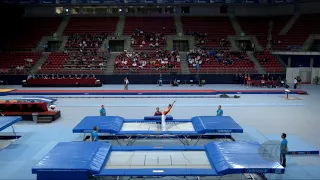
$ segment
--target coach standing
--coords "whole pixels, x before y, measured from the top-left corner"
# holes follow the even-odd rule
[[[100,114],[100,116],[106,116],[106,110],[104,106],[105,105],[101,105]]]
[[[287,145],[288,143],[286,139],[286,134],[284,133],[283,132],[281,136],[282,140],[280,147],[280,162],[283,167],[286,167],[286,156],[288,149]]]
[[[223,116],[223,110],[221,109],[221,105],[219,105],[218,108],[217,112],[217,116]]]

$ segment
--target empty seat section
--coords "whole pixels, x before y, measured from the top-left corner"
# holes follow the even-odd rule
[[[47,58],[43,64],[42,63],[41,69],[39,69],[38,73],[51,73],[52,71],[56,71],[62,68],[65,61],[68,56],[67,54],[60,52],[52,52]]]
[[[136,29],[140,29],[145,32],[150,33],[163,33],[166,35],[171,35],[176,33],[175,31],[175,27],[174,18],[172,17],[126,17],[125,21],[124,32],[125,35],[132,35],[135,31]]]
[[[294,50],[300,48],[304,43],[306,41],[310,34],[319,34],[320,32],[320,14],[309,14],[307,15],[302,15],[297,19],[295,23],[292,27],[287,33],[286,35],[282,36],[278,36],[275,43],[274,44],[274,49],[287,50]]]
[[[14,36],[12,38],[9,42],[8,47],[8,49],[17,50],[24,49],[29,50],[36,47],[40,42],[43,36],[52,36],[57,30],[62,20],[62,18],[25,18],[20,22],[19,29],[19,33],[18,33]]]
[[[196,44],[198,47],[202,47],[212,49],[210,48],[218,49],[229,50],[231,46],[228,40],[228,35],[234,35],[235,33],[228,17],[182,17],[182,24],[183,30],[186,35],[191,35],[195,36],[196,40]]]
[[[90,33],[88,34],[97,33],[105,33],[109,35],[114,34],[115,32],[118,21],[118,17],[72,17],[66,28],[64,32],[65,35],[82,34],[83,34]]]
[[[255,53],[255,55],[256,59],[260,62],[261,66],[269,73],[281,73],[285,72],[285,69],[275,57],[270,52],[266,51],[267,52],[259,52]]]
[[[273,27],[271,32],[272,36],[272,39],[277,39],[278,35],[280,32],[284,27],[289,20],[291,16],[279,16],[277,17],[237,17],[237,19],[242,29],[246,35],[252,35],[256,36],[259,42],[264,48],[267,47],[268,42],[269,28],[269,27]]]

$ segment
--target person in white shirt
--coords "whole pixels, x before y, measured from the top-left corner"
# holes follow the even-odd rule
[[[142,41],[142,45],[145,45],[145,41]]]
[[[138,66],[137,65],[137,63],[135,62],[131,65],[134,67]]]
[[[296,78],[294,80],[294,89],[298,88],[297,87],[297,84],[298,82]]]
[[[159,43],[157,41],[155,45],[157,48],[159,45]]]

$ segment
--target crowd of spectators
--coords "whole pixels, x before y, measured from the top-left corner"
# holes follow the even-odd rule
[[[117,57],[115,60],[115,68],[118,69],[157,69],[155,70],[171,68],[169,69],[175,68],[179,68],[180,66],[180,61],[179,52],[176,51],[158,50],[154,52],[129,52],[125,51],[122,53],[118,53]]]
[[[199,49],[195,50],[190,50],[187,54],[187,58],[189,66],[198,69],[204,65],[206,65],[206,67],[211,67],[209,66],[215,67],[216,64],[223,67],[227,67],[238,61],[243,61],[251,62],[246,54],[241,52],[218,51],[216,50],[207,51],[202,49]]]
[[[145,32],[141,29],[140,28],[136,29],[131,38],[131,46],[137,48],[148,48],[153,49],[160,48],[166,46],[166,37],[164,32],[167,32],[166,27],[163,27],[162,32],[157,33],[155,32]]]
[[[103,33],[99,33],[101,34],[74,34],[70,36],[69,37],[68,41],[65,46],[65,47],[67,50],[74,49],[80,49],[80,51],[83,51],[85,49],[97,49],[102,45],[104,40],[107,38],[107,34]]]
[[[64,68],[76,68],[95,69],[99,68],[100,70],[104,69],[108,61],[108,58],[111,56],[107,53],[100,52],[98,53],[95,51],[91,51],[86,53],[80,52],[75,52],[69,53],[67,58],[65,60]]]

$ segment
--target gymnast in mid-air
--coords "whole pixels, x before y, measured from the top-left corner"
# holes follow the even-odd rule
[[[166,118],[166,115],[169,113],[173,106],[176,101],[172,102],[174,103],[168,105],[168,106],[164,111],[162,114],[162,116],[161,121],[162,119],[161,123],[162,127],[162,131],[166,131],[166,120],[165,122]]]

